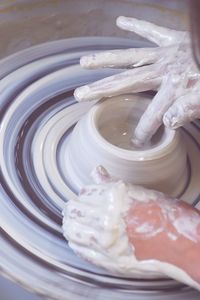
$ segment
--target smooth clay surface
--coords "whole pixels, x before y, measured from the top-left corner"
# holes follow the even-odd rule
[[[183,139],[180,132],[167,129],[161,128],[148,145],[141,149],[135,148],[131,141],[131,137],[134,127],[142,113],[151,101],[151,97],[146,95],[125,95],[105,99],[94,105],[89,111],[77,124],[71,136],[66,152],[66,162],[70,176],[70,182],[75,190],[79,190],[82,186],[91,182],[90,173],[97,165],[103,165],[109,172],[113,176],[134,184],[139,184],[151,188],[156,189],[174,196],[178,196],[183,190],[187,180],[187,175],[186,152]]]

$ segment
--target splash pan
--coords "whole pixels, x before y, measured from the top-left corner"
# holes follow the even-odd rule
[[[2,185],[0,207],[0,222],[1,228],[0,243],[0,269],[2,274],[19,283],[30,290],[51,299],[65,300],[74,298],[78,300],[83,299],[138,299],[168,299],[169,295],[175,299],[181,299],[185,296],[191,299],[199,299],[199,293],[170,279],[149,279],[142,280],[117,277],[93,266],[77,257],[72,253],[62,235],[61,225],[63,204],[71,197],[76,197],[74,192],[66,177],[67,165],[63,168],[63,158],[71,131],[75,124],[89,109],[92,104],[76,103],[73,97],[73,91],[76,87],[112,74],[117,71],[106,70],[90,71],[82,70],[79,66],[79,57],[88,52],[115,48],[139,47],[144,45],[130,40],[110,38],[81,38],[64,40],[48,43],[25,50],[7,58],[0,63],[1,126],[0,139],[1,177]],[[199,198],[200,158],[200,122],[198,121],[182,129],[184,138],[188,147],[188,177],[182,198],[189,201],[194,205],[198,205]]]

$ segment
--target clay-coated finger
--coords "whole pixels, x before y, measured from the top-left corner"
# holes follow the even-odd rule
[[[191,93],[183,96],[176,100],[174,103],[168,110],[165,114],[163,118],[164,125],[170,128],[175,129],[182,126],[187,123],[199,118],[200,118],[200,93]]]
[[[134,32],[139,35],[151,41],[160,46],[165,46],[174,44],[178,42],[182,39],[185,34],[185,32],[178,31],[159,26],[152,23],[134,18],[124,17],[125,16],[121,16],[119,17],[118,17],[116,22],[118,27],[125,30]]]
[[[174,100],[174,87],[170,77],[165,77],[167,78],[164,78],[160,88],[158,92],[151,102],[142,116],[134,132],[134,135],[132,140],[134,144],[140,147],[141,146],[148,142],[160,126],[162,123],[163,116],[168,109],[170,107]]]
[[[106,67],[113,68],[131,68],[154,63],[160,59],[164,57],[165,53],[170,50],[171,46],[161,48],[157,47],[153,48],[140,48],[120,50],[113,50],[96,53],[89,55],[81,57],[80,61],[81,67],[89,69],[94,69]]]
[[[157,65],[148,65],[150,66],[139,67],[141,68],[126,71],[103,79],[76,89],[74,95],[77,101],[87,101],[98,100],[104,97],[108,97],[132,92],[140,92],[148,90],[156,90],[161,82],[162,76],[162,68]]]

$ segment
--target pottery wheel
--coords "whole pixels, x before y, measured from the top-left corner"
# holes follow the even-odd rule
[[[25,50],[9,57],[0,62],[1,127],[0,138],[1,179],[0,222],[1,226],[0,243],[0,270],[2,274],[19,283],[30,290],[44,296],[48,299],[66,300],[71,299],[121,299],[125,300],[144,299],[180,299],[184,297],[192,299],[199,299],[199,293],[181,284],[169,279],[142,280],[117,277],[82,260],[71,251],[62,235],[61,225],[62,221],[62,209],[64,204],[70,197],[74,197],[73,187],[68,184],[66,173],[67,166],[63,161],[65,150],[71,131],[78,120],[87,112],[91,105],[86,103],[76,103],[73,97],[73,88],[115,73],[117,70],[107,70],[87,71],[80,68],[79,63],[80,56],[92,51],[120,48],[145,46],[130,40],[110,38],[82,38],[64,40],[48,43]],[[198,121],[182,129],[188,146],[188,167],[190,171],[183,195],[183,199],[188,199],[193,205],[197,205],[200,200],[200,189],[198,181],[200,177],[200,122]]]

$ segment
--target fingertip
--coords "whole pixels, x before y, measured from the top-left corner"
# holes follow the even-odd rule
[[[96,56],[95,54],[91,54],[93,55],[83,56],[80,58],[80,63],[81,67],[88,69],[92,69],[94,67],[95,63]]]
[[[166,126],[164,127],[170,128],[171,127],[170,120],[167,114],[166,113],[163,117],[163,124]]]
[[[79,96],[79,90],[78,92],[79,88],[77,88],[76,90],[75,88],[73,95],[74,93],[74,96],[75,100],[79,102],[80,101]]]
[[[78,102],[87,101],[87,94],[89,93],[90,89],[88,86],[81,86],[83,87],[76,88],[74,91],[74,96],[75,98]]]
[[[90,86],[87,85],[79,87],[74,90],[74,95],[75,99],[79,102],[87,102],[94,101],[98,101],[102,98],[93,97],[94,94],[91,89]]]
[[[118,16],[120,17],[117,17],[116,21],[116,25],[119,27],[121,27],[121,23],[122,25],[127,18],[123,16]]]
[[[80,58],[80,63],[81,67],[86,68],[88,67],[88,56],[84,56]]]
[[[135,136],[133,136],[133,139],[132,137],[131,142],[136,149],[138,148],[139,149],[140,148],[145,144]]]
[[[142,21],[139,19],[131,17],[119,16],[116,20],[116,25],[121,28],[123,29],[125,26],[125,28],[129,28],[129,27],[131,28],[135,23],[139,23]]]
[[[163,117],[163,122],[165,126],[166,127],[170,129],[173,129],[174,130],[180,127],[181,126],[178,116],[174,116],[168,113],[166,113]]]

